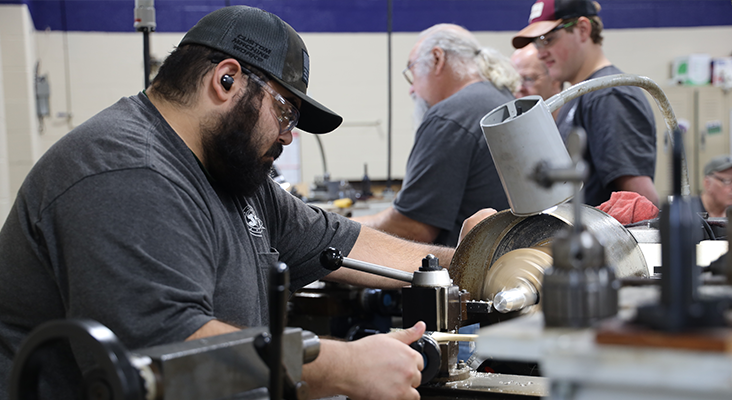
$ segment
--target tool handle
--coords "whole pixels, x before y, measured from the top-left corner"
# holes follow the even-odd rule
[[[413,274],[408,272],[357,260],[349,258],[343,257],[341,251],[330,246],[322,252],[320,257],[321,265],[325,268],[334,271],[342,266],[376,275],[403,281],[411,283],[413,278]]]

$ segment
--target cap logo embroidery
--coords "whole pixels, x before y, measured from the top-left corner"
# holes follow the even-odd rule
[[[245,216],[247,227],[251,235],[258,237],[262,237],[263,231],[266,229],[260,218],[255,214],[254,209],[248,204],[243,211]]]
[[[307,88],[308,85],[309,77],[309,55],[303,48],[302,53],[303,63],[302,80],[305,84]]]
[[[261,62],[269,58],[272,50],[256,42],[255,40],[240,34],[238,36],[232,39],[232,42],[234,49],[246,55],[250,58]]]
[[[542,14],[544,6],[544,2],[538,2],[534,4],[533,3],[531,10],[529,20],[529,24],[533,20],[540,17]]]

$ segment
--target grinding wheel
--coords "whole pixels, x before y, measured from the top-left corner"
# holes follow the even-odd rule
[[[500,257],[514,250],[527,248],[548,249],[556,233],[572,225],[574,220],[573,204],[562,204],[552,211],[528,217],[517,217],[508,210],[501,211],[482,221],[471,230],[457,247],[449,268],[449,273],[454,283],[471,294],[474,300],[491,300],[501,287],[511,288],[511,278],[520,279],[539,279],[538,267],[529,267],[530,263],[514,263],[520,267],[511,275],[511,263],[492,269]],[[648,277],[648,270],[645,260],[635,238],[630,232],[611,216],[591,206],[582,206],[582,221],[585,226],[605,248],[607,264],[615,268],[616,277]]]

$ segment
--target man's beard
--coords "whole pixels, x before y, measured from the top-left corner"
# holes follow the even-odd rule
[[[422,123],[425,115],[430,107],[427,101],[413,93],[411,96],[414,102],[413,119],[414,129],[417,130]]]
[[[250,87],[230,112],[220,116],[216,122],[209,126],[202,127],[202,143],[208,172],[212,177],[216,186],[233,195],[247,197],[252,195],[268,180],[273,161],[282,153],[283,147],[282,143],[276,143],[268,150],[264,156],[260,156],[257,139],[263,137],[257,129],[257,122],[259,118],[263,91],[252,91]]]

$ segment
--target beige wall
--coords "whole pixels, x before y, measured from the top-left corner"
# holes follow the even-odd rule
[[[44,150],[41,145],[35,108],[34,79],[37,59],[34,40],[35,34],[32,21],[25,5],[0,6],[0,76],[2,76],[3,98],[2,104],[4,115],[4,132],[0,130],[0,141],[4,141],[0,154],[4,153],[5,157],[0,156],[0,161],[3,165],[0,169],[0,178],[3,182],[0,186],[0,215],[4,218],[24,177]],[[8,191],[4,192],[4,186]]]
[[[7,128],[6,129],[7,122],[5,114],[5,101],[4,96],[0,96],[0,218],[3,218],[7,213],[9,209],[11,196],[10,187],[10,179],[8,153]],[[4,78],[2,73],[0,73],[0,93],[4,93],[3,84]],[[1,47],[3,37],[2,32],[0,32],[0,45]],[[0,67],[2,64],[2,51],[0,51]]]
[[[4,99],[9,153],[8,162],[10,190],[13,194],[33,161],[47,148],[72,128],[120,98],[138,92],[143,87],[142,33],[59,32],[55,31],[32,32],[32,26],[25,5],[0,6],[0,38],[2,45],[2,76],[4,80]],[[362,176],[364,163],[368,163],[371,179],[386,178],[387,88],[386,50],[388,37],[384,34],[330,34],[308,33],[303,35],[311,56],[311,95],[341,114],[345,121],[342,127],[327,136],[321,134],[332,178],[357,180]],[[674,57],[694,53],[708,53],[714,56],[730,56],[729,42],[719,38],[732,37],[732,27],[707,27],[703,28],[612,30],[606,32],[604,48],[608,57],[623,71],[647,76],[664,86],[669,77],[669,66]],[[411,117],[412,107],[407,84],[401,73],[417,33],[397,33],[392,36],[393,123],[392,128],[392,178],[402,178],[413,137]],[[51,87],[51,116],[38,125],[32,101],[33,70],[36,61],[40,61],[40,74],[47,74]],[[303,134],[301,142],[302,172],[303,181],[312,182],[315,176],[323,173],[317,143],[311,134]],[[183,34],[153,33],[151,37],[151,51],[153,58],[164,59]],[[480,41],[508,55],[513,51],[510,45],[511,32],[475,32]],[[3,200],[0,184],[0,208]],[[4,179],[0,165],[0,179]],[[3,132],[0,128],[0,146]]]

